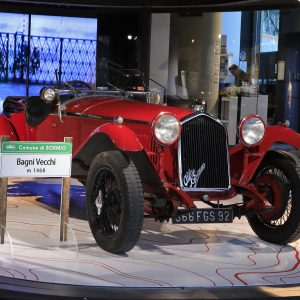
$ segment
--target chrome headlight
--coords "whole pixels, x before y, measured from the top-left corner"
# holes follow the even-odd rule
[[[239,127],[239,132],[240,140],[247,146],[255,146],[259,144],[263,139],[265,135],[266,127],[266,126],[263,120],[259,116],[255,115],[249,115],[242,120]]]
[[[43,88],[40,92],[40,97],[44,102],[48,103],[52,103],[56,98],[56,91],[54,89],[50,88]]]
[[[180,134],[180,129],[181,127],[179,122],[175,116],[171,114],[167,113],[163,114],[161,114],[157,116],[154,120],[152,124],[152,131],[155,138],[158,142],[165,145],[169,145],[175,142],[179,138]]]

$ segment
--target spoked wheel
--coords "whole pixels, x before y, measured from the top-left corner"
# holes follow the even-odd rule
[[[90,168],[87,180],[87,202],[88,218],[91,230],[96,241],[100,247],[107,251],[114,253],[120,253],[128,251],[134,247],[140,235],[143,223],[143,211],[144,203],[142,187],[140,178],[136,168],[132,161],[128,161],[120,152],[114,151],[102,153],[95,157]]]
[[[271,160],[266,160],[261,167],[255,179],[255,184],[257,188],[268,200],[273,207],[273,209],[269,211],[254,215],[248,218],[249,223],[254,232],[261,238],[269,242],[283,244],[295,241],[300,237],[300,165],[298,160],[293,161],[283,157],[281,158],[275,158]]]
[[[120,223],[120,219],[122,211],[122,205],[120,192],[117,181],[114,174],[110,169],[102,168],[97,176],[97,180],[95,184],[95,190],[98,194],[95,200],[95,204],[96,208],[94,211],[97,228],[107,237],[113,236],[117,231],[119,227]]]

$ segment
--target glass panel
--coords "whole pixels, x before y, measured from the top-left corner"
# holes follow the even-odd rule
[[[97,19],[67,17],[59,16],[48,16],[32,15],[31,22],[31,39],[30,68],[30,95],[37,95],[42,87],[46,85],[52,85],[56,83],[55,70],[61,71],[61,80],[66,81],[79,80],[87,82],[91,85],[95,85],[96,77],[96,49]]]
[[[270,68],[274,67],[277,80],[274,95],[274,107],[273,111],[274,119],[274,123],[281,122],[284,120],[289,120],[293,129],[300,131],[300,108],[299,104],[300,100],[300,45],[299,41],[300,35],[300,22],[299,24],[300,9],[292,9],[288,10],[280,10],[280,23],[279,34],[278,49],[274,61],[270,64]]]
[[[241,12],[227,12],[222,14],[222,26],[221,49],[221,54],[220,77],[220,83],[229,83],[234,84],[234,76],[230,73],[228,68],[232,64],[239,65],[240,61],[240,46],[241,24]],[[233,23],[236,26],[232,26]],[[244,56],[242,62],[245,58]]]
[[[114,87],[124,90],[143,91],[145,86],[144,75],[142,71],[142,64],[141,62],[144,58],[142,54],[142,42],[144,33],[142,30],[141,20],[142,16],[137,14],[128,14],[124,13],[120,14],[104,15],[99,17],[98,56],[97,68],[98,78],[97,85],[99,89],[110,89]]]
[[[278,51],[279,32],[279,28],[280,14],[279,10],[265,10],[257,13],[257,15],[260,20],[260,53],[259,58],[260,62],[259,75],[259,93],[268,97],[268,123],[273,124],[275,117],[275,97],[277,81],[276,70],[276,63]]]
[[[76,236],[72,227],[70,223],[64,223],[66,236],[65,234],[66,241],[60,241],[60,228],[58,227],[54,227],[51,231],[49,237],[49,243],[48,248],[50,249],[54,247],[60,248],[60,251],[66,251],[66,256],[78,259],[78,242]]]
[[[263,52],[271,52],[278,51],[279,26],[279,16],[280,18],[279,10],[265,10],[261,12],[261,32],[260,51]]]
[[[14,268],[14,251],[12,239],[7,229],[7,228],[2,225],[1,225],[0,229],[1,235],[4,239],[3,242],[5,243],[1,244],[0,245],[0,266],[3,268],[7,268],[11,270],[15,269]]]
[[[155,14],[152,15],[152,24],[150,56],[150,78],[154,80],[150,87],[159,88],[165,93],[164,102],[170,105],[190,108],[204,105],[207,112],[218,116],[228,126],[230,144],[236,144],[236,126],[246,114],[255,113],[260,115],[268,124],[276,124],[285,120],[289,120],[293,129],[300,131],[299,105],[300,75],[300,48],[299,44],[300,30],[299,19],[300,9],[272,10],[210,13],[206,12],[197,15],[192,12]],[[230,72],[229,67],[234,63],[241,73]]]
[[[0,111],[2,111],[2,103],[6,96],[13,95],[26,95],[26,89],[27,66],[28,42],[28,22],[29,16],[24,14],[4,13],[0,12],[1,23],[0,21]]]
[[[257,89],[259,65],[259,54],[260,22],[257,22],[255,12],[213,12],[215,13],[189,14],[152,14],[152,32],[150,58],[150,77],[153,81],[152,87],[156,88],[160,87],[165,94],[165,102],[169,105],[202,110],[219,117],[228,128],[230,144],[236,144],[236,126],[245,115],[253,113],[261,113],[266,120],[267,116],[267,98],[257,94]]]
[[[169,13],[159,14],[161,13],[155,13],[157,14],[152,14],[152,18],[151,22],[152,26],[151,31],[151,40],[156,42],[151,42],[150,61],[151,61],[150,65],[149,88],[157,93],[161,94],[160,95],[159,103],[161,104],[165,102],[164,95],[175,93],[175,91],[168,91],[168,66],[169,56],[170,34],[170,26],[171,14]]]
[[[184,107],[191,107],[195,105],[204,103],[208,112],[214,114],[217,112],[217,107],[219,83],[221,42],[221,33],[222,17],[221,13],[204,13],[200,15],[186,15],[172,14],[170,23],[169,68],[168,93],[167,104]],[[156,40],[152,40],[154,45]]]

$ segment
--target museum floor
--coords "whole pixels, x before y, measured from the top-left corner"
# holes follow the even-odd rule
[[[59,243],[59,231],[60,179],[10,179],[8,193],[7,233],[4,245],[0,245],[0,276],[8,278],[19,279],[36,282],[59,283],[70,285],[112,287],[181,288],[251,286],[296,285],[300,284],[300,240],[287,246],[275,245],[260,240],[252,231],[244,218],[231,224],[221,225],[177,225],[155,222],[151,219],[145,219],[143,231],[136,247],[125,255],[114,255],[101,250],[94,241],[85,217],[84,196],[84,187],[74,180],[71,189],[70,222],[67,242]]]

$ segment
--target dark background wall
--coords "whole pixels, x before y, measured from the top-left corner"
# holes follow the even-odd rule
[[[297,1],[293,0],[236,0],[232,1],[220,0],[144,0],[67,0],[60,1],[54,0],[5,0],[0,2],[0,8],[8,10],[17,9],[24,12],[24,9],[35,10],[40,10],[43,6],[52,7],[59,10],[63,10],[67,8],[69,11],[75,8],[80,8],[81,14],[89,13],[96,14],[100,11],[104,11],[111,8],[115,9],[128,10],[144,8],[150,9],[153,11],[178,11],[183,12],[184,10],[189,11],[197,9],[207,11],[222,11],[263,9],[278,8],[289,8],[298,7]]]
[[[278,80],[276,88],[276,117],[279,121],[281,120],[288,119],[291,123],[291,127],[298,131],[299,131],[300,127],[299,103],[300,99],[300,27],[299,10],[283,10],[281,13],[281,22],[279,38],[279,45],[277,57],[277,61],[281,61],[285,63],[284,80]]]

